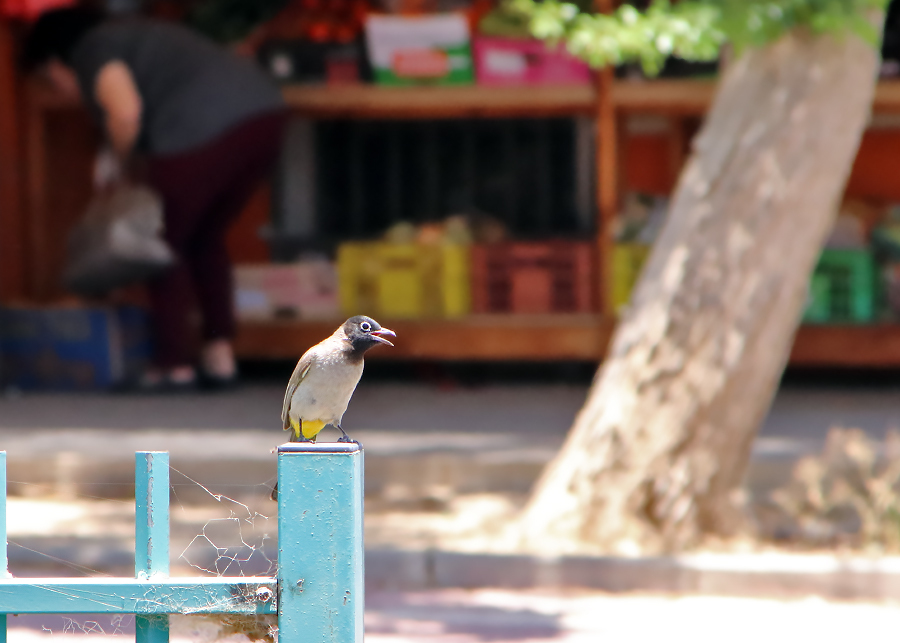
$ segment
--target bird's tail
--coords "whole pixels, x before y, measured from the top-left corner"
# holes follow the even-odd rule
[[[326,422],[319,420],[296,420],[291,418],[290,423],[293,431],[292,436],[292,441],[302,441],[306,440],[315,442],[317,434],[326,426]]]

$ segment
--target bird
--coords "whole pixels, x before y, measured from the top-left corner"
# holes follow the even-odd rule
[[[394,346],[385,336],[397,337],[393,331],[383,327],[371,317],[358,315],[348,319],[329,337],[307,350],[297,363],[286,389],[282,411],[282,422],[284,430],[292,430],[291,442],[315,441],[317,435],[329,423],[341,431],[339,442],[352,442],[341,426],[342,417],[361,377],[364,365],[364,356],[367,351],[380,344]]]
[[[397,337],[394,331],[383,327],[371,317],[358,315],[348,319],[329,337],[307,350],[299,360],[291,376],[285,392],[281,417],[284,431],[291,430],[290,442],[315,442],[317,435],[326,425],[331,424],[342,432],[338,442],[353,442],[341,426],[342,418],[363,372],[365,352],[380,344],[394,346],[385,336]],[[276,482],[271,494],[272,501],[278,499],[278,487]]]

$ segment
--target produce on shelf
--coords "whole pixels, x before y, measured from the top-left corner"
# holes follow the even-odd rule
[[[500,223],[490,217],[479,215],[474,216],[456,215],[439,222],[417,224],[399,222],[391,226],[379,241],[355,241],[342,243],[338,250],[338,267],[341,308],[348,315],[369,311],[387,318],[459,317],[471,312],[470,275],[470,245],[476,239],[501,239],[505,233]]]

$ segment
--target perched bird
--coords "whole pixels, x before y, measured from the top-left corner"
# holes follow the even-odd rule
[[[284,430],[292,430],[291,441],[314,441],[318,433],[329,423],[342,432],[341,442],[351,441],[341,426],[341,420],[363,371],[365,352],[379,344],[394,345],[383,336],[396,336],[394,332],[381,326],[372,318],[360,315],[351,317],[329,337],[306,351],[297,363],[287,387],[283,403],[282,418]]]
[[[284,430],[292,430],[290,441],[315,441],[317,434],[328,424],[332,424],[342,432],[341,442],[352,441],[341,426],[342,417],[362,374],[364,363],[364,354],[379,343],[394,346],[384,335],[397,336],[390,329],[384,328],[369,316],[352,316],[329,337],[307,350],[299,360],[288,383],[283,403],[282,420]],[[278,487],[277,482],[271,493],[272,500],[278,500]]]

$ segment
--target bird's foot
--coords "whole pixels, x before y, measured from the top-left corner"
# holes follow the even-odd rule
[[[342,435],[336,442],[343,443],[354,443],[357,441],[352,440],[345,432],[340,425],[337,425],[338,430],[340,430]]]
[[[293,443],[306,443],[315,442],[315,437],[312,439],[307,438],[300,433],[300,434],[292,430],[289,441]]]

